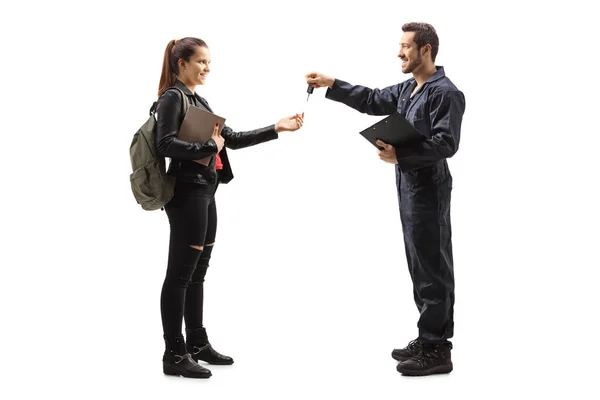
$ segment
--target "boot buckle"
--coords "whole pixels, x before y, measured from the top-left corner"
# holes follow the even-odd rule
[[[211,345],[209,344],[207,344],[201,347],[193,346],[193,354],[196,355],[200,353],[201,351]]]

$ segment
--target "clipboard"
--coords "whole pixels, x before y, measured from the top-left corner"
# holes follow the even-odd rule
[[[424,139],[424,136],[409,122],[397,112],[392,114],[360,132],[360,134],[378,149],[383,151],[383,148],[376,144],[376,140],[378,139],[395,147],[399,147],[407,144],[416,142]]]

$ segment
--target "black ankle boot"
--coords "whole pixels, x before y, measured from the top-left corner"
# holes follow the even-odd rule
[[[232,358],[221,354],[214,350],[209,342],[205,328],[200,328],[196,329],[186,329],[186,334],[187,338],[186,345],[187,350],[195,361],[201,360],[214,365],[230,365],[234,362]]]
[[[166,336],[164,337],[166,348],[163,357],[163,372],[167,375],[181,376],[191,378],[208,378],[212,375],[211,371],[197,364],[186,350],[186,346],[182,337],[175,338],[171,344]]]
[[[405,361],[399,362],[396,370],[404,375],[415,376],[422,376],[434,374],[450,373],[453,369],[453,365],[451,359],[451,352],[452,346],[450,342],[443,344],[422,344],[422,347],[418,354]]]

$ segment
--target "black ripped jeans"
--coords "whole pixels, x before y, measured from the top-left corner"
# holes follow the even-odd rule
[[[214,197],[218,184],[209,186],[190,183],[176,182],[174,197],[165,207],[170,226],[170,238],[168,262],[167,270],[161,293],[161,313],[164,335],[172,343],[176,337],[182,337],[182,324],[185,317],[186,329],[197,329],[203,327],[203,284],[213,246],[205,246],[215,242],[217,223],[217,216],[216,205]],[[191,246],[204,246],[204,250],[199,250]]]

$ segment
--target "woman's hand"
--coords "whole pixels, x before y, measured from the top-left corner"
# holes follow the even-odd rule
[[[294,131],[299,129],[303,126],[303,121],[304,113],[300,114],[302,115],[298,114],[290,117],[285,117],[278,121],[275,125],[275,131],[278,133],[282,131]]]
[[[224,146],[224,139],[221,135],[219,131],[219,127],[218,123],[216,123],[211,137],[215,142],[217,144],[218,150],[217,154],[221,151]],[[208,166],[210,160],[210,156],[200,160],[196,160],[194,161],[203,165]]]
[[[220,152],[224,146],[225,141],[223,137],[221,135],[219,131],[219,125],[217,122],[214,128],[213,133],[211,138],[216,142],[218,148],[218,152]]]

